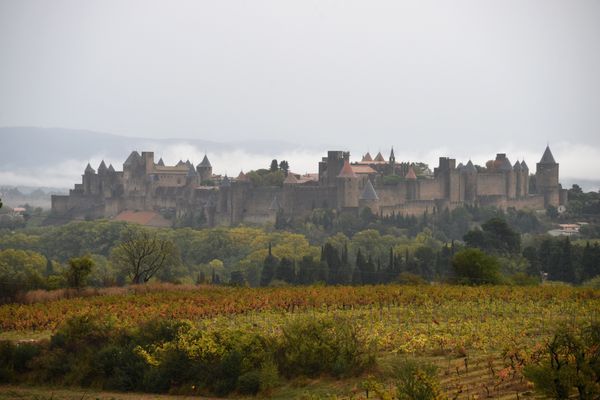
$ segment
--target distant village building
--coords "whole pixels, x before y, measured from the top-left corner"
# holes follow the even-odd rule
[[[404,214],[417,215],[435,209],[452,209],[465,204],[520,209],[526,208],[539,210],[551,206],[557,207],[566,203],[566,192],[559,183],[559,166],[547,146],[533,176],[524,160],[511,163],[504,152],[498,154],[484,166],[476,166],[471,161],[457,166],[455,159],[440,157],[438,166],[432,171],[420,169],[421,164],[397,161],[392,148],[387,161],[380,152],[373,158],[368,152],[357,162],[351,163],[349,151],[329,151],[318,164],[318,174],[301,175],[290,172],[281,186],[255,186],[243,171],[235,178],[213,174],[212,166],[206,155],[198,165],[181,160],[175,166],[166,166],[161,158],[155,163],[153,152],[132,152],[123,165],[123,171],[117,171],[111,164],[107,167],[103,161],[96,170],[88,164],[82,176],[82,183],[75,185],[68,195],[52,195],[52,215],[60,220],[91,218],[145,219],[160,227],[166,223],[156,215],[168,215],[178,218],[191,218],[208,226],[272,222],[278,214],[288,217],[298,217],[306,215],[316,208],[332,208],[345,213],[358,213],[366,207],[378,215]],[[136,215],[131,213],[141,211],[155,214]]]

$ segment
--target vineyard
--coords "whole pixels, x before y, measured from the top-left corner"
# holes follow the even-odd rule
[[[375,345],[384,370],[386,360],[396,357],[408,357],[427,360],[438,366],[443,389],[447,394],[457,398],[487,397],[515,398],[515,393],[531,390],[520,374],[520,364],[562,324],[576,325],[590,322],[600,314],[600,291],[562,286],[517,287],[501,286],[479,287],[447,286],[403,286],[383,286],[297,287],[268,288],[263,289],[202,286],[180,290],[150,290],[144,293],[119,294],[57,300],[42,303],[5,305],[0,307],[0,327],[3,335],[29,334],[41,331],[53,331],[71,317],[82,315],[99,315],[112,318],[115,326],[132,327],[156,319],[190,320],[201,332],[259,332],[270,337],[277,337],[286,323],[297,317],[342,319],[351,321],[352,325]]]

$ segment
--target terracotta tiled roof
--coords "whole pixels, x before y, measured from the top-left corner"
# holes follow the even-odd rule
[[[353,171],[357,174],[373,174],[378,172],[374,170],[374,169],[367,165],[358,165],[354,164],[356,165],[351,165]]]
[[[373,161],[373,160],[369,152],[367,152],[362,158],[362,162],[366,162]]]
[[[339,173],[338,177],[347,178],[355,178],[357,177],[353,170],[353,169],[348,160],[345,160],[342,168]]]
[[[294,174],[290,172],[284,180],[283,183],[286,184],[297,184],[298,182],[298,180]]]
[[[382,152],[378,152],[377,156],[375,157],[374,161],[381,162],[385,162],[385,160],[381,153]]]
[[[118,214],[113,220],[140,224],[145,226],[160,227],[169,227],[172,225],[170,221],[166,219],[159,214],[155,212],[151,211],[135,211],[125,210]]]
[[[412,166],[410,166],[408,172],[405,177],[408,180],[416,180],[417,178],[417,177]]]
[[[182,165],[170,166],[158,166],[158,165],[154,167],[154,170],[159,173],[166,173],[183,174],[187,174],[190,168],[184,163]]]
[[[237,178],[238,181],[249,181],[249,179],[247,175],[242,171],[241,170]]]

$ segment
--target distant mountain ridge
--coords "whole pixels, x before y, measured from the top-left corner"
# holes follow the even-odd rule
[[[280,141],[242,141],[234,143],[215,142],[210,140],[181,138],[161,139],[122,136],[113,134],[84,130],[57,128],[20,127],[0,127],[0,168],[8,170],[35,166],[56,164],[66,159],[75,159],[84,160],[100,154],[109,158],[125,160],[132,150],[160,152],[165,146],[185,143],[209,152],[219,152],[238,149],[259,154],[269,154],[296,149],[296,145]]]

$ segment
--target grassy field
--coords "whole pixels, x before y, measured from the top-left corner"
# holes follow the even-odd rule
[[[391,391],[394,379],[389,367],[398,357],[430,362],[438,367],[440,385],[448,397],[457,399],[488,398],[513,399],[531,394],[531,387],[521,374],[519,361],[543,344],[560,324],[576,325],[588,322],[600,315],[600,291],[562,286],[517,287],[407,286],[388,286],[352,287],[291,287],[260,289],[205,286],[178,289],[150,288],[134,293],[123,291],[78,298],[52,300],[28,304],[13,304],[0,306],[0,339],[18,340],[39,340],[50,336],[54,329],[71,316],[86,314],[112,315],[116,324],[129,327],[154,318],[171,318],[191,320],[203,330],[215,332],[230,329],[265,332],[276,337],[287,320],[299,316],[329,316],[349,319],[376,344],[378,351],[378,365],[361,377],[337,380],[332,378],[306,379],[298,378],[285,382],[271,393],[273,398],[310,398],[309,394],[317,397],[360,398],[365,396],[365,382],[372,380]],[[4,393],[0,398],[40,398],[37,393],[47,393],[48,389],[38,389],[28,392],[24,389],[0,387],[0,392],[6,393],[10,388],[18,397],[7,397]],[[52,398],[72,398],[67,392]],[[95,395],[89,398],[112,398]]]

